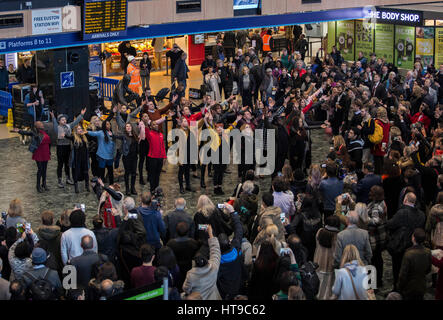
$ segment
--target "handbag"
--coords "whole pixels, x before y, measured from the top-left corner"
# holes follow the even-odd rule
[[[361,300],[357,292],[353,278],[351,273],[349,269],[347,268],[345,268],[348,273],[349,277],[350,277],[354,293],[356,300]],[[375,294],[373,290],[372,289],[368,289],[367,291],[368,295],[368,299],[366,300],[376,300]]]

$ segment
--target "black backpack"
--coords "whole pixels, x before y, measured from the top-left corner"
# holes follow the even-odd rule
[[[57,292],[55,288],[52,284],[47,278],[50,270],[48,267],[43,277],[36,278],[35,276],[30,273],[26,272],[23,274],[32,280],[32,282],[28,289],[28,293],[32,300],[40,301],[47,300],[57,300],[58,296]]]
[[[319,216],[316,218],[309,218],[304,214],[306,213],[302,213],[303,227],[303,231],[306,233],[312,234],[316,234],[321,227],[321,217]]]
[[[310,261],[305,263],[302,267],[299,268],[300,275],[302,280],[302,289],[305,295],[307,300],[314,300],[316,295],[317,295],[319,290],[320,282],[319,278],[316,272],[317,267],[318,269],[318,264]]]

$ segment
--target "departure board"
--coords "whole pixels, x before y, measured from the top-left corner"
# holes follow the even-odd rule
[[[83,40],[110,38],[126,35],[128,5],[126,0],[85,0],[84,7],[84,16]]]

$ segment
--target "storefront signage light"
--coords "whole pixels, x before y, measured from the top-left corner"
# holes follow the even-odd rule
[[[383,23],[401,24],[406,25],[417,26],[422,25],[423,17],[423,13],[418,11],[412,11],[389,9],[385,9],[377,8],[376,11],[369,11],[368,18],[376,19],[378,23]]]

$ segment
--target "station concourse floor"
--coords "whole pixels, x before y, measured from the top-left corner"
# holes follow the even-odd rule
[[[51,160],[48,165],[47,178],[50,191],[40,194],[36,193],[35,187],[36,175],[36,165],[31,159],[31,154],[28,150],[28,145],[24,146],[19,140],[18,134],[10,133],[5,124],[0,124],[0,211],[7,211],[10,201],[15,198],[21,199],[24,209],[24,215],[34,228],[40,225],[40,214],[45,210],[52,210],[58,220],[64,209],[74,208],[75,204],[84,203],[86,206],[87,226],[92,228],[92,217],[97,214],[98,202],[94,194],[85,192],[83,183],[79,184],[80,194],[75,194],[73,186],[67,185],[63,190],[57,187],[56,169],[57,165],[55,147],[51,147]],[[237,165],[229,165],[230,174],[225,174],[223,185],[225,195],[219,196],[214,195],[212,179],[206,175],[206,189],[200,188],[200,179],[193,178],[191,173],[191,185],[195,192],[187,192],[183,195],[180,194],[177,179],[177,167],[166,163],[164,167],[166,171],[161,174],[160,184],[164,192],[163,210],[165,213],[173,209],[174,199],[182,196],[187,202],[187,211],[192,215],[196,212],[195,209],[198,198],[201,194],[207,194],[215,204],[224,202],[232,193],[236,185],[240,182],[237,176]],[[322,130],[312,130],[312,163],[321,163],[325,159],[330,147],[329,139]],[[384,295],[392,290],[392,268],[390,255],[385,250],[383,254],[384,262],[384,286],[378,294],[379,299],[383,299]],[[150,83],[153,95],[165,87],[170,87],[170,76],[164,76],[165,70],[152,72]],[[199,88],[202,81],[202,75],[198,66],[191,66],[187,87]],[[260,188],[259,200],[263,192],[270,190],[271,182],[270,176],[262,178],[257,178]],[[147,185],[143,186],[139,185],[137,176],[136,188],[139,195],[144,191],[149,190]],[[429,289],[424,299],[433,300],[434,296],[434,289]],[[122,185],[122,192],[125,192],[123,177],[119,176],[115,179]],[[139,204],[139,196],[134,196],[135,200]],[[146,181],[146,170],[143,175]],[[201,175],[198,167],[197,174]],[[119,166],[123,168],[122,161]]]

